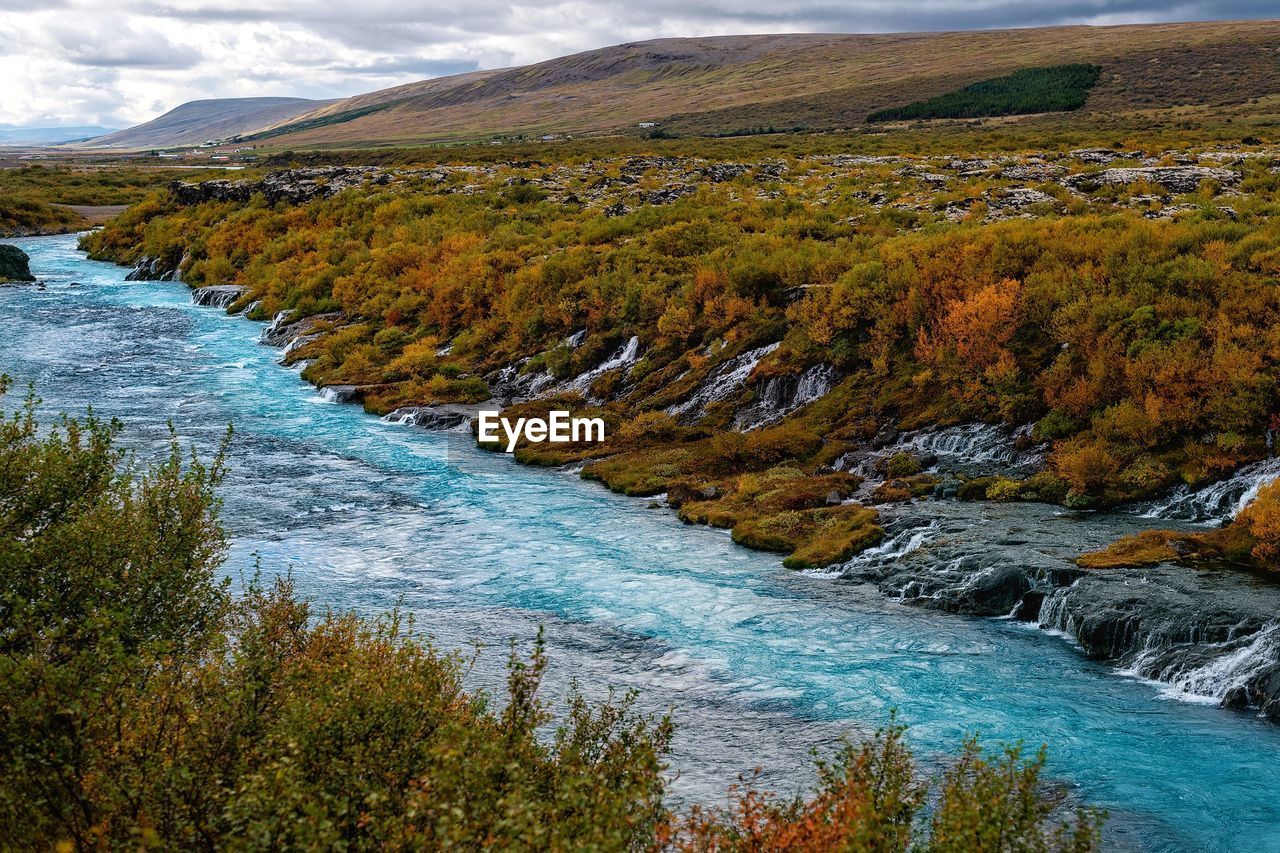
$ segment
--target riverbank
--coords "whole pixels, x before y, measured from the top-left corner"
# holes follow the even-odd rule
[[[192,304],[189,290],[167,282],[124,282],[120,267],[87,261],[67,237],[23,242],[47,288],[0,292],[7,369],[22,383],[35,378],[49,411],[94,411],[121,418],[142,460],[167,452],[170,420],[184,445],[210,450],[235,423],[223,517],[233,537],[227,573],[234,580],[262,567],[289,568],[301,594],[317,606],[375,614],[397,605],[441,648],[469,648],[477,638],[512,637],[525,644],[545,625],[549,656],[548,699],[559,700],[573,679],[601,699],[610,687],[640,690],[643,710],[661,714],[674,706],[679,721],[672,759],[673,789],[687,802],[722,804],[724,784],[760,765],[768,788],[792,793],[811,783],[803,758],[811,746],[827,752],[841,731],[874,728],[895,707],[916,753],[930,768],[967,732],[980,732],[987,743],[1050,744],[1048,776],[1067,782],[1071,796],[1109,809],[1108,848],[1159,852],[1265,850],[1280,824],[1280,726],[1195,703],[1170,701],[1143,681],[1120,677],[1045,631],[1010,619],[976,619],[904,604],[870,586],[782,568],[777,558],[734,546],[721,530],[682,526],[648,499],[621,497],[557,471],[516,465],[456,434],[413,430],[328,401],[278,362],[281,350],[258,345],[263,326]],[[1011,543],[1043,525],[1065,561],[1069,544],[1099,544],[1147,521],[1097,512],[1057,514],[1052,506],[938,502],[900,507],[984,511],[939,525],[943,537],[984,551],[1003,538],[1004,559],[1034,560],[1039,540]],[[472,686],[502,690],[507,646],[483,648],[469,677]],[[889,533],[896,536],[900,521],[886,512]],[[914,555],[922,570],[930,547]]]
[[[969,616],[1007,618],[1064,636],[1089,657],[1125,674],[1157,682],[1171,698],[1252,712],[1280,724],[1280,585],[1264,575],[1176,564],[1084,570],[1073,563],[1079,554],[1151,525],[1141,512],[1078,513],[1044,504],[963,501],[939,488],[936,495],[883,508],[887,541],[863,545],[861,552],[817,573],[825,578],[873,586],[879,594],[911,605]],[[924,458],[937,483],[1022,474],[1041,463],[1040,451],[997,427],[973,425],[894,436],[893,442],[843,463],[869,476],[849,493],[862,498],[887,482],[883,461],[906,452]],[[1266,464],[1204,489],[1152,508],[1202,522],[1239,504],[1272,474]],[[396,410],[384,418],[390,422],[473,437],[469,425],[477,406],[445,405]],[[281,349],[283,362],[318,333],[315,322],[296,323],[280,314],[262,332],[262,343]],[[236,288],[205,287],[191,291],[194,304],[227,310],[244,294]],[[354,386],[318,389],[330,402],[359,404],[362,398]],[[540,464],[537,455],[513,454],[513,461]],[[1089,527],[1072,526],[1072,519],[1103,518]],[[148,277],[158,273],[146,263],[134,267]],[[305,360],[291,364],[305,373]],[[510,398],[485,404],[501,407]]]
[[[583,473],[626,495],[666,495],[685,521],[725,527],[743,544],[777,550],[796,568],[837,564],[884,539],[881,508],[932,493],[1100,510],[1146,500],[1181,486],[1200,488],[1268,456],[1276,352],[1263,344],[1280,310],[1262,279],[1277,209],[1274,150],[1228,146],[1160,152],[1102,148],[959,157],[802,155],[746,163],[653,155],[566,163],[444,163],[399,169],[359,166],[279,170],[249,179],[176,183],[87,241],[96,258],[136,263],[135,278],[183,276],[196,285],[244,288],[235,305],[259,319],[288,317],[289,360],[305,362],[305,378],[357,398],[376,414],[495,398],[534,410],[551,405],[609,423],[606,446],[516,448],[522,462],[584,465]],[[896,447],[900,434],[996,425],[1042,464],[983,477],[938,479],[926,451]],[[1270,511],[1249,515],[1221,556],[1273,567]],[[853,475],[878,486],[853,495]]]

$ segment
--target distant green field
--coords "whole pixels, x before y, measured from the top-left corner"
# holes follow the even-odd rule
[[[1101,70],[1098,66],[1089,64],[1070,64],[1048,67],[1024,69],[1007,76],[978,82],[931,99],[871,113],[868,122],[878,122],[941,118],[973,118],[1076,110],[1083,106],[1089,91],[1097,81]]]

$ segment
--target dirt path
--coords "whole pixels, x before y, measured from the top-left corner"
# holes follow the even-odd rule
[[[73,211],[80,215],[91,225],[99,225],[104,223],[127,209],[128,205],[56,205]]]

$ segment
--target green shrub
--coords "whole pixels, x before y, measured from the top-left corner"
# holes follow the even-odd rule
[[[847,742],[832,762],[818,762],[819,787],[812,797],[781,804],[751,789],[743,797],[762,811],[671,813],[664,803],[663,763],[673,733],[670,719],[636,715],[631,694],[592,705],[574,693],[557,727],[537,693],[547,664],[541,635],[527,658],[511,653],[504,704],[463,688],[464,659],[424,643],[400,615],[313,614],[284,578],[269,586],[251,578],[238,600],[216,576],[225,548],[215,489],[222,478],[225,444],[208,466],[172,446],[168,456],[150,470],[129,466],[114,445],[119,423],[64,418],[41,432],[33,396],[0,425],[0,849],[551,849],[556,850],[745,849],[909,849],[926,795],[897,727],[860,746]],[[1088,813],[1053,835],[1046,826],[1051,805],[1036,788],[1044,754],[1027,763],[1015,749],[990,763],[971,740],[947,778],[932,826],[934,840],[960,850],[965,839],[1005,840],[986,849],[1097,849],[1096,819]],[[796,514],[799,529],[832,523],[842,535],[877,535],[873,511],[847,506]]]
[[[462,688],[463,661],[422,643],[396,614],[372,621],[347,614],[312,615],[284,579],[268,589],[253,581],[242,599],[232,600],[216,573],[224,548],[213,490],[222,476],[222,453],[207,467],[177,450],[151,471],[120,470],[121,456],[112,446],[119,424],[64,419],[42,436],[30,402],[0,426],[0,802],[0,848],[123,848],[350,849],[486,847],[627,849],[647,846],[664,814],[660,771],[672,728],[669,721],[636,716],[629,697],[592,706],[576,696],[550,737],[538,734],[551,718],[536,694],[546,663],[540,640],[529,659],[512,658],[505,706]]]

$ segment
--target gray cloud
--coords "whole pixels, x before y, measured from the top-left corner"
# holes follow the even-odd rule
[[[0,103],[0,123],[134,124],[189,99],[271,95],[344,96],[424,78],[537,61],[606,45],[658,37],[773,32],[889,32],[1003,28],[1088,23],[1124,23],[1276,17],[1275,0],[976,0],[926,0],[910,3],[887,0],[646,0],[472,0],[363,0],[354,4],[297,0],[0,0],[4,14],[0,75],[15,85]]]
[[[426,60],[409,56],[373,60],[366,64],[330,66],[328,70],[359,76],[381,76],[406,74],[419,78],[429,78],[453,75],[479,70],[479,62],[475,60]]]

